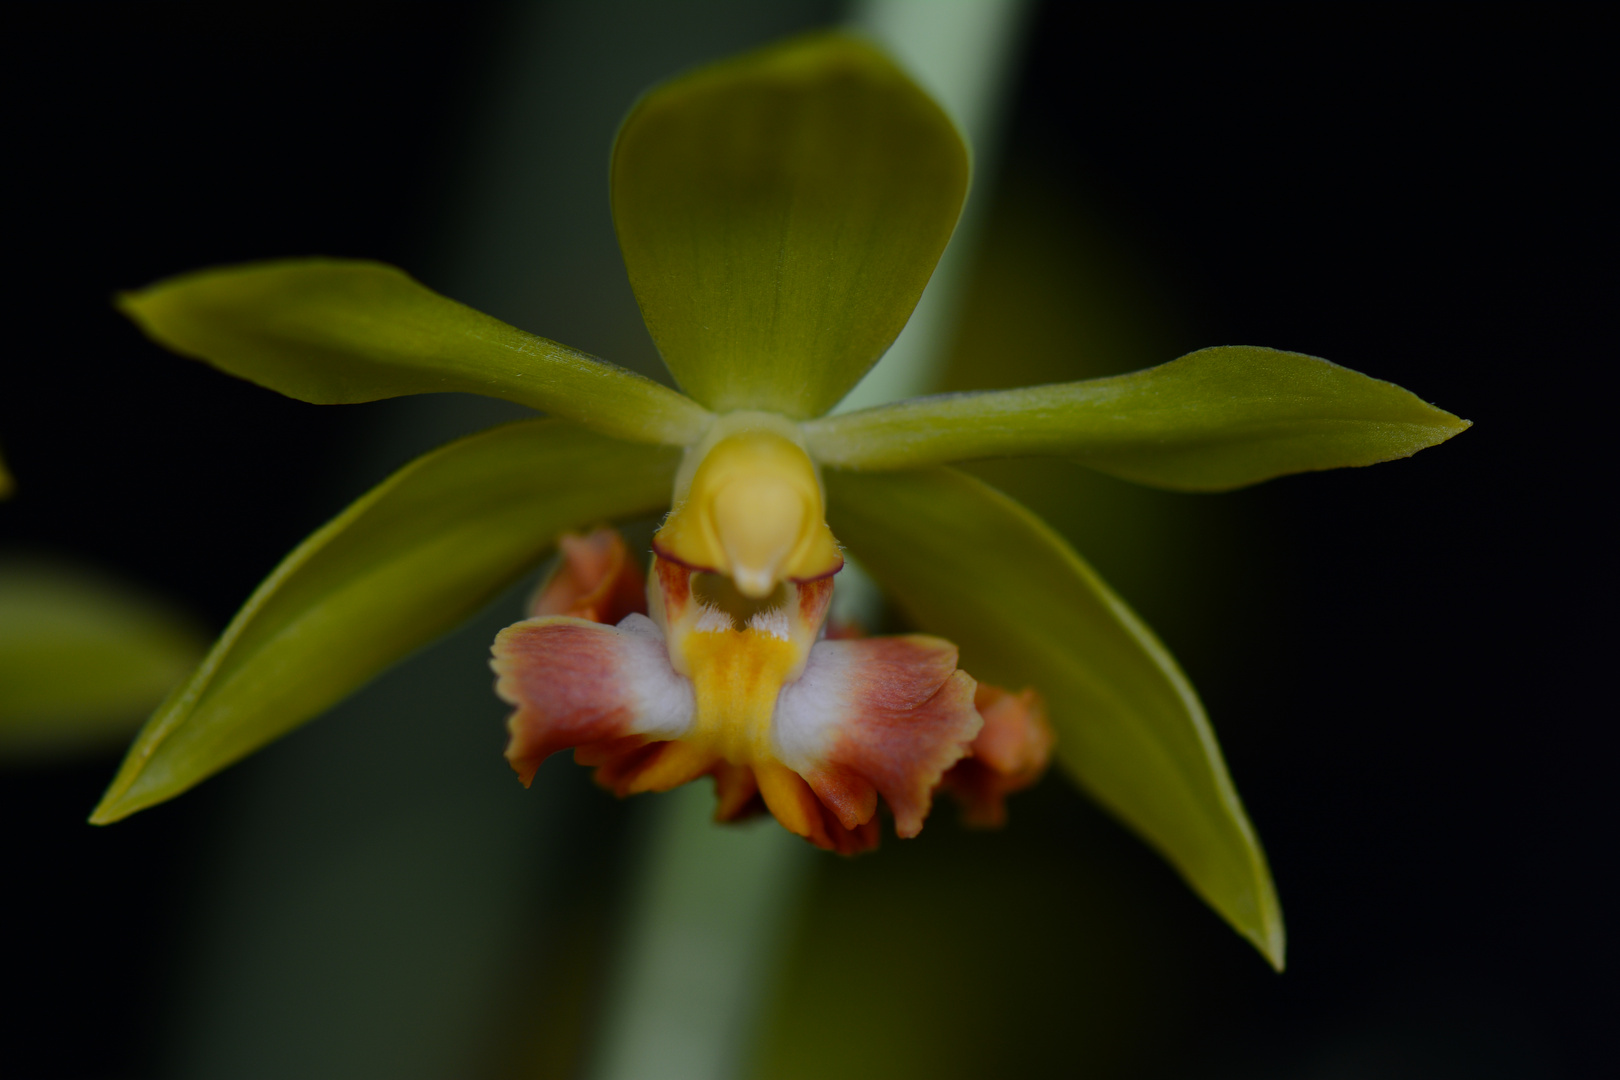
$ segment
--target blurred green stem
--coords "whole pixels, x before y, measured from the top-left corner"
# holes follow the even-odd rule
[[[1001,141],[1002,116],[1009,104],[1019,47],[1031,6],[1027,0],[860,0],[852,5],[849,26],[881,43],[943,105],[959,126],[972,151],[974,175],[968,199],[952,240],[908,324],[880,362],[835,411],[851,411],[927,393],[935,388],[945,363],[977,237],[988,204]]]
[[[769,819],[721,829],[712,820],[713,797],[707,785],[699,782],[658,798],[659,815],[648,831],[620,968],[615,974],[592,1075],[602,1080],[727,1078],[738,1075],[751,1048],[751,1037],[802,886],[816,851]]]
[[[648,803],[658,813],[647,833],[645,859],[633,880],[634,900],[589,1075],[596,1080],[724,1080],[744,1074],[754,1050],[755,1031],[797,908],[794,899],[821,854],[771,821],[720,830],[710,820],[712,797],[706,785],[693,785]],[[961,224],[908,325],[879,366],[856,388],[841,408],[863,407],[926,392],[938,378],[987,191],[1002,113],[1028,7],[1027,0],[865,0],[852,6],[847,24],[884,45],[947,107],[975,150],[975,180]],[[840,592],[862,591],[848,571],[840,579]]]

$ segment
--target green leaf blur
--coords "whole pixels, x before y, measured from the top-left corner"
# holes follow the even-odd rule
[[[130,736],[141,720],[194,666],[207,649],[207,637],[187,618],[163,602],[106,577],[66,564],[33,559],[12,559],[0,564],[0,759],[38,758],[111,748]]]
[[[690,400],[645,377],[520,330],[435,293],[392,266],[361,260],[298,259],[225,267],[182,275],[119,297],[119,307],[157,343],[294,398],[319,404],[353,403],[430,392],[465,392],[509,400],[560,416],[595,431],[635,441],[687,444],[699,436],[710,417]]]
[[[968,150],[945,113],[883,54],[854,38],[817,34],[716,64],[654,89],[641,100],[621,127],[612,162],[612,205],[621,247],[645,321],[675,379],[694,399],[715,410],[766,409],[802,419],[832,407],[882,355],[907,321],[953,230],[968,187]]]
[[[193,676],[148,720],[91,821],[105,824],[172,797],[328,708],[388,666],[460,623],[543,558],[562,531],[652,512],[665,506],[679,454],[674,450],[605,439],[556,420],[534,420],[499,427],[450,444],[405,466],[305,541],[277,567],[244,606]]]
[[[1045,695],[1058,736],[1057,752],[1065,768],[1088,792],[1162,853],[1205,900],[1280,969],[1285,956],[1282,917],[1263,851],[1238,798],[1205,713],[1191,686],[1163,645],[1058,535],[1022,507],[977,480],[947,468],[905,473],[875,474],[828,471],[829,520],[837,534],[919,625],[958,644],[964,668],[979,678],[1011,688],[1034,686]]]
[[[813,453],[826,464],[858,469],[899,469],[996,456],[1046,455],[1070,457],[1098,470],[1144,484],[1186,491],[1226,491],[1290,473],[1372,464],[1408,456],[1452,437],[1470,425],[1399,387],[1318,358],[1266,348],[1234,346],[1203,349],[1162,365],[1129,374],[1071,383],[923,398],[813,421],[804,427]]]

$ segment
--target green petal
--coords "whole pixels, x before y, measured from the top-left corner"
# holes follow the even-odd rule
[[[70,565],[34,560],[9,560],[0,566],[0,758],[52,756],[113,746],[127,738],[145,716],[190,672],[207,648],[207,639],[195,625],[168,605],[117,582]]]
[[[319,404],[353,403],[429,392],[465,392],[506,399],[568,419],[600,433],[638,441],[686,445],[700,438],[711,417],[691,400],[644,377],[515,328],[432,292],[395,267],[364,260],[296,259],[197,271],[118,296],[120,309],[163,346],[292,397]]]
[[[1206,348],[1166,364],[1126,375],[1013,390],[936,396],[825,418],[804,425],[810,451],[823,464],[860,469],[900,469],[991,456],[1050,455],[1069,457],[1095,469],[1141,483],[1178,490],[1215,491],[1240,487],[1289,473],[1373,464],[1411,455],[1460,433],[1471,424],[1430,405],[1398,386],[1307,355],[1257,347]]]
[[[1280,969],[1285,932],[1265,857],[1228,774],[1211,727],[1194,691],[1162,644],[1056,533],[1010,498],[953,469],[888,474],[828,472],[829,520],[837,535],[922,628],[958,643],[963,668],[976,677],[1014,689],[1032,686],[1045,695],[1058,736],[1058,759],[1082,786],[1165,856],[1206,901]]]
[[[277,567],[243,607],[194,675],[149,719],[92,819],[105,824],[172,797],[328,708],[395,661],[456,626],[542,558],[561,532],[616,518],[650,513],[667,505],[679,452],[605,439],[551,419],[503,426],[450,444],[407,465],[306,540]]]
[[[944,112],[884,55],[865,43],[839,34],[818,34],[715,64],[656,88],[637,104],[619,131],[612,162],[612,206],[622,250],[643,315],[666,363],[687,393],[715,410],[763,409],[799,418],[818,415],[836,403],[885,352],[909,317],[954,228],[968,185],[967,149]]]

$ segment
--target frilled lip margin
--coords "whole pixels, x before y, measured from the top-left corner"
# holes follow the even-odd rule
[[[718,821],[736,821],[767,810],[786,828],[825,849],[852,855],[878,846],[878,796],[888,805],[898,837],[916,836],[941,786],[959,798],[968,824],[991,826],[1005,822],[1004,797],[1040,778],[1053,742],[1038,695],[979,685],[957,666],[957,649],[947,641],[924,635],[814,640],[798,674],[775,694],[766,729],[751,739],[724,737],[727,701],[706,700],[672,659],[667,605],[687,601],[666,579],[683,581],[690,572],[655,574],[665,626],[640,610],[622,611],[624,598],[641,595],[640,576],[616,532],[601,529],[587,537],[567,537],[558,569],[532,602],[533,616],[500,632],[493,649],[499,696],[514,706],[507,757],[526,785],[549,755],[572,747],[577,762],[594,768],[596,782],[620,796],[669,789],[707,775],[715,781]],[[701,628],[744,667],[787,638],[769,627],[722,625]],[[831,581],[800,596],[815,631],[824,617]]]

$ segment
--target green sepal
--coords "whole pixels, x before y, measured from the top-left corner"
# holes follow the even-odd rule
[[[601,438],[557,420],[534,420],[503,426],[460,440],[413,461],[365,495],[295,549],[252,595],[188,682],[174,692],[146,723],[91,821],[105,824],[166,800],[322,712],[391,664],[450,630],[541,560],[562,532],[656,511],[668,503],[679,451]]]
[[[939,468],[912,472],[868,473],[828,471],[829,522],[840,539],[920,627],[958,644],[963,668],[974,677],[1015,690],[1031,686],[1045,696],[1058,737],[1057,756],[1068,773],[1089,793],[1165,856],[1199,895],[1280,970],[1285,957],[1282,916],[1263,851],[1231,781],[1210,724],[1192,687],[1164,646],[1061,537],[1023,507],[981,482],[954,470]]]
[[[1226,491],[1289,473],[1373,464],[1407,456],[1457,435],[1471,424],[1427,403],[1402,388],[1312,356],[1258,347],[1233,346],[1202,349],[1160,366],[1120,376],[1010,390],[933,396],[815,420],[803,426],[810,451],[823,464],[858,469],[904,469],[993,456],[1048,455],[1072,458],[1094,469],[1144,484],[1185,491]]]
[[[674,377],[692,397],[715,410],[760,409],[803,418],[831,409],[887,349],[910,316],[955,226],[968,186],[969,160],[965,144],[942,109],[877,49],[848,35],[812,34],[700,69],[652,90],[637,103],[618,133],[612,161],[612,206],[623,256],[646,323]]]
[[[191,670],[206,651],[207,638],[191,620],[167,603],[105,576],[69,564],[39,559],[11,558],[0,564],[0,758],[36,758],[107,749],[128,738],[141,721]]]
[[[689,399],[645,377],[510,326],[431,291],[394,266],[369,261],[310,258],[246,264],[187,273],[117,297],[118,307],[158,344],[294,398],[318,404],[352,403],[431,392],[462,392],[506,399],[574,422],[599,433],[637,441],[685,445],[700,438],[712,417]]]

